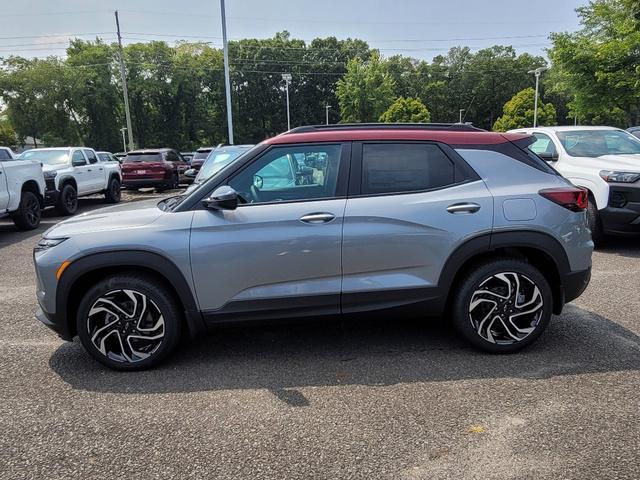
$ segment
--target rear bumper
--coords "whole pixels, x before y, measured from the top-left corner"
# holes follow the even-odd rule
[[[126,188],[137,188],[154,187],[165,186],[169,184],[171,180],[163,179],[142,179],[128,178],[124,177],[122,185]]]
[[[563,275],[562,280],[561,278],[564,297],[564,303],[567,303],[579,297],[585,290],[590,282],[591,274],[591,267],[583,271],[573,272]]]

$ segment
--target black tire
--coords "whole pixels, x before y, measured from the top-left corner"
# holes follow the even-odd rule
[[[138,274],[116,274],[100,281],[83,296],[77,311],[76,324],[78,335],[87,352],[101,363],[113,369],[127,371],[142,370],[154,367],[164,360],[174,349],[180,339],[183,321],[177,301],[165,286],[152,277]],[[135,315],[132,320],[121,314],[117,322],[114,316],[105,318],[103,323],[93,323],[96,316],[110,314],[99,312],[90,317],[89,313],[94,306],[105,305],[99,300],[109,295],[112,300],[116,298],[126,299],[124,290],[133,291],[136,298],[146,297],[146,303],[150,316],[157,310],[161,316],[163,324],[161,330],[152,330],[151,335],[162,334],[161,340],[145,342],[142,346],[149,349],[146,357],[136,357],[136,351],[127,348],[125,357],[117,351],[123,338],[121,334],[134,336],[142,334],[135,328],[140,328],[140,323]],[[101,342],[107,335],[102,338],[96,336],[95,341],[104,347],[103,353],[91,338],[111,322],[115,323],[116,327],[106,330],[111,338]],[[137,312],[130,305],[120,302],[125,311]],[[131,337],[125,336],[124,344],[131,345]],[[157,322],[152,317],[144,321]]]
[[[69,183],[64,184],[61,190],[57,206],[57,210],[60,215],[65,216],[69,216],[73,215],[77,212],[78,208],[78,200],[77,193],[76,189],[73,184]]]
[[[105,191],[105,201],[108,203],[119,203],[121,200],[121,183],[116,177],[112,177],[110,180],[106,190]]]
[[[601,219],[595,202],[592,197],[589,197],[589,200],[587,212],[587,218],[589,227],[591,231],[592,239],[594,243],[595,247],[601,247],[605,242],[605,237],[603,231]]]
[[[16,227],[20,230],[33,230],[39,226],[41,219],[41,205],[40,201],[36,195],[29,191],[23,191],[22,194],[18,211],[12,215],[12,219]]]
[[[177,189],[179,185],[178,175],[174,173],[172,177],[167,184],[163,185],[159,187],[156,187],[156,191],[159,192],[163,192],[168,190]]]
[[[538,269],[521,260],[509,258],[500,258],[478,264],[465,274],[464,279],[457,285],[451,308],[454,325],[460,334],[475,347],[491,353],[510,353],[525,347],[535,341],[547,327],[552,314],[552,293],[548,282]],[[497,297],[495,293],[507,288],[507,279],[512,286],[511,291],[515,294],[516,274],[522,286],[519,291],[522,295],[526,294],[539,299],[532,306],[542,303],[539,308],[527,316],[522,315],[523,309],[517,306],[518,300],[514,304]],[[515,323],[505,324],[513,313],[517,316]],[[509,336],[509,330],[522,337],[515,339]],[[501,273],[505,280],[495,277]],[[527,303],[526,298],[521,304],[523,308]],[[539,296],[535,295],[535,286],[538,290]],[[489,323],[481,323],[485,317]],[[525,335],[526,329],[533,329]],[[492,302],[497,304],[493,310]],[[491,294],[481,293],[488,290]],[[486,338],[479,332],[484,331]],[[516,326],[524,330],[517,331]]]

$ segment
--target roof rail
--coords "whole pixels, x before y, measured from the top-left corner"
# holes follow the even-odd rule
[[[408,130],[435,130],[458,131],[480,131],[487,131],[476,127],[469,123],[344,123],[342,124],[313,125],[297,127],[283,133],[285,134],[300,133],[306,133],[315,131],[338,130],[372,130],[387,129],[392,130],[397,129]]]

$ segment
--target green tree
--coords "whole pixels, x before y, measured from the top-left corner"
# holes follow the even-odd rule
[[[640,63],[638,53],[640,49],[640,31],[638,17],[639,8],[637,0],[593,0],[586,6],[576,9],[581,19],[582,29],[574,33],[560,33],[552,35],[553,48],[549,50],[549,55],[557,72],[554,89],[561,92],[569,92],[572,98],[569,104],[569,117],[575,116],[582,122],[590,123],[603,122],[615,124],[619,126],[629,126],[640,123]]]
[[[424,104],[418,98],[409,98],[399,97],[389,108],[389,109],[380,116],[379,121],[386,123],[426,123],[430,122],[430,113]]]
[[[534,113],[535,91],[530,87],[519,92],[504,105],[504,113],[495,123],[493,127],[494,131],[505,131],[516,128],[529,127],[533,125]],[[537,119],[539,125],[555,125],[556,121],[556,111],[554,106],[550,103],[542,103],[539,98],[538,107],[538,115]]]
[[[393,102],[393,95],[394,83],[378,53],[373,53],[368,62],[364,62],[358,57],[348,61],[346,74],[337,82],[336,93],[339,103],[341,115],[343,122],[376,122]]]
[[[10,147],[16,146],[16,133],[12,126],[6,118],[0,118],[0,145]]]

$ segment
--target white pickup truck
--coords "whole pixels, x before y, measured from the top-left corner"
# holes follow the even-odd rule
[[[102,193],[108,203],[116,203],[120,201],[122,176],[119,162],[105,162],[100,160],[93,149],[82,147],[62,147],[60,148],[44,148],[27,150],[21,154],[19,158],[39,161],[42,165],[46,183],[45,202],[47,206],[55,206],[61,215],[72,215],[78,210],[78,197]]]
[[[0,218],[10,216],[17,228],[23,230],[29,230],[37,228],[40,222],[42,209],[44,205],[45,182],[40,164],[36,162],[8,159],[0,161]]]

